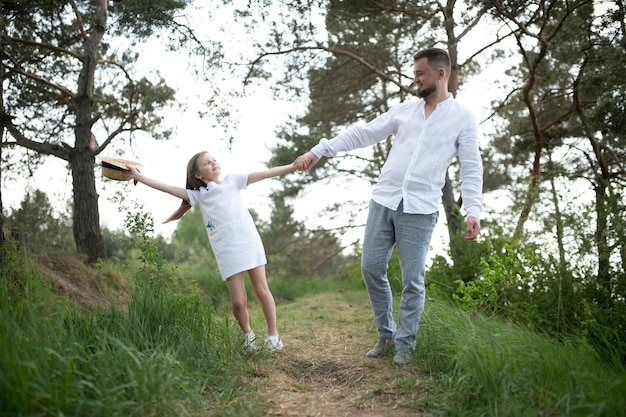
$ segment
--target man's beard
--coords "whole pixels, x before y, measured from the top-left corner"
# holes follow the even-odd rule
[[[436,91],[436,84],[432,84],[431,86],[420,91],[418,88],[417,95],[418,97],[423,98],[427,97],[428,96]]]

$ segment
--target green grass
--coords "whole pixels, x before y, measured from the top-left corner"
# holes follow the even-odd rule
[[[261,415],[271,399],[260,398],[246,381],[254,377],[262,357],[246,355],[240,347],[239,332],[226,308],[221,314],[196,287],[172,279],[135,279],[125,309],[107,308],[82,309],[60,299],[25,257],[13,252],[3,257],[0,278],[0,416],[237,416],[241,417]],[[396,377],[397,370],[390,366],[388,371],[403,397],[402,405],[421,415],[441,416],[626,416],[626,372],[621,362],[606,363],[580,338],[573,337],[566,342],[556,343],[531,330],[493,319],[467,315],[456,305],[437,299],[428,299],[421,323],[414,360],[417,377]],[[371,321],[367,296],[359,283],[304,280],[290,284],[270,283],[277,294],[279,314],[283,327],[292,323],[313,328],[333,325],[336,332],[348,331],[352,324],[329,318],[339,295],[351,305],[360,305],[366,320]],[[254,325],[261,330],[264,325],[258,306],[251,296]],[[108,265],[106,274],[123,283],[113,265]]]
[[[479,316],[470,318],[456,306],[437,300],[429,300],[419,334],[415,360],[420,369],[425,370],[431,395],[420,400],[419,407],[452,415],[475,416],[626,416],[626,370],[617,361],[611,364],[603,363],[590,346],[580,338],[573,338],[566,342],[556,343],[531,330],[500,321]]]
[[[220,410],[234,398],[241,395],[240,378],[249,372],[249,362],[244,358],[237,332],[228,318],[218,316],[201,298],[198,292],[174,290],[174,286],[161,282],[139,282],[132,292],[127,311],[95,308],[85,312],[56,298],[45,286],[40,276],[26,267],[27,263],[17,259],[12,270],[3,268],[0,285],[0,416],[191,416]],[[254,404],[254,393],[248,393],[249,397]]]

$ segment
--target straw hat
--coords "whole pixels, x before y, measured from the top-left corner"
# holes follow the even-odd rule
[[[131,166],[137,168],[144,167],[141,163],[136,162],[122,159],[118,158],[112,158],[100,156],[95,157],[102,161],[102,175],[110,179],[121,181],[126,181],[131,179],[123,176],[123,171],[128,171],[126,167]]]

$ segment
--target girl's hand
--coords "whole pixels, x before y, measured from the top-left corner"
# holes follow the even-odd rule
[[[126,165],[127,170],[123,171],[122,176],[123,174],[124,178],[131,179],[136,179],[136,177],[139,173],[139,171],[134,166]]]

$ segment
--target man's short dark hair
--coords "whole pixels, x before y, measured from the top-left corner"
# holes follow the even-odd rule
[[[443,68],[449,77],[451,70],[451,65],[450,58],[447,51],[443,49],[437,48],[428,48],[418,52],[414,56],[414,62],[418,60],[423,58],[427,58],[429,66],[435,70],[439,68]]]

